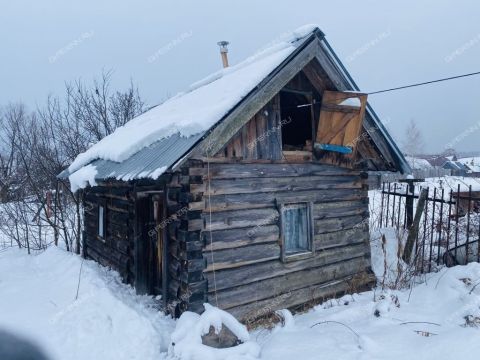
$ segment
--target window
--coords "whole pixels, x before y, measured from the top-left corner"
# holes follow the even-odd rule
[[[99,205],[98,210],[98,235],[101,239],[105,239],[105,208],[103,205]]]
[[[366,94],[347,92],[325,91],[323,95],[319,122],[314,147],[316,157],[323,162],[353,167],[358,143],[367,135],[361,133],[366,106],[367,98]]]
[[[310,105],[312,96],[310,93],[292,92],[284,89],[284,90],[280,92],[280,96],[282,127],[282,150],[287,151],[312,151],[312,138],[313,134],[312,125],[313,125],[312,118],[311,106],[304,106],[309,103]]]
[[[312,233],[311,208],[308,203],[300,203],[298,204],[283,204],[281,211],[281,222],[283,246],[282,247],[282,255],[283,259],[303,257],[306,255],[311,255],[313,251]]]

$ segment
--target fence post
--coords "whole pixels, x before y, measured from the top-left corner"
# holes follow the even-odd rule
[[[434,189],[432,207],[432,215],[430,240],[429,257],[429,273],[431,270],[432,261],[433,253],[433,247],[435,231],[435,221],[436,201],[436,196],[437,188],[435,187]]]
[[[392,228],[394,226],[395,212],[395,207],[396,195],[397,183],[394,183],[394,188],[393,193],[394,193],[392,201],[392,213],[391,224]]]
[[[469,264],[468,256],[469,258],[469,249],[470,229],[470,215],[471,209],[472,191],[472,187],[473,186],[469,185],[468,200],[467,220],[466,237],[466,246],[465,250],[466,256],[465,264]]]
[[[451,222],[451,218],[452,216],[451,211],[453,199],[453,191],[454,190],[450,189],[449,201],[448,214],[447,234],[446,251],[448,252],[450,249],[450,240]],[[479,233],[480,235],[480,231],[479,229]]]
[[[412,224],[413,220],[413,212],[414,196],[413,198],[414,191],[414,187],[413,182],[408,182],[407,186],[408,188],[408,195],[406,198],[406,219],[407,229],[408,227],[409,229]]]
[[[440,254],[442,237],[443,225],[443,214],[444,200],[444,196],[445,192],[443,188],[441,194],[440,211],[439,230],[439,235],[437,241],[438,244],[437,249],[437,267],[440,263]]]
[[[424,219],[423,230],[422,245],[421,266],[421,271],[423,274],[424,270],[425,252],[426,239],[428,234],[427,233],[428,212],[428,205],[429,197],[428,199],[429,193],[429,187],[427,187],[426,190],[427,195],[425,201],[425,210]]]
[[[406,218],[406,222],[407,228],[410,228],[413,222],[414,215],[413,214],[414,202],[415,194],[415,183],[418,182],[422,182],[426,179],[415,178],[417,179],[413,178],[412,179],[408,179],[400,180],[400,182],[408,183],[407,184],[408,194],[406,197],[405,204]]]
[[[388,227],[389,212],[390,204],[390,188],[391,183],[388,183],[388,187],[387,188],[388,192],[387,197],[387,201],[386,203],[387,207],[386,212],[386,216],[385,227]]]
[[[412,223],[412,226],[408,228],[408,236],[403,255],[403,259],[408,265],[410,262],[411,256],[415,244],[415,240],[418,236],[420,220],[425,206],[425,202],[428,194],[428,190],[422,188],[417,205],[417,209],[415,215],[415,217]]]
[[[383,226],[383,216],[384,200],[385,184],[383,181],[382,185],[381,202],[381,208],[379,222],[379,227],[382,228]]]
[[[460,184],[458,184],[457,189],[457,197],[455,208],[455,218],[456,222],[455,227],[455,240],[454,257],[456,261],[457,259],[458,237],[458,233],[459,227],[458,228],[459,216],[460,194]]]

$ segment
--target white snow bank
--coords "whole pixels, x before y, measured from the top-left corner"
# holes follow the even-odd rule
[[[97,173],[96,167],[92,165],[87,165],[70,175],[69,178],[70,185],[72,192],[76,192],[79,189],[85,188],[88,185],[95,186],[96,184],[95,177]]]
[[[282,311],[286,326],[277,326],[272,331],[260,329],[250,334],[252,351],[249,356],[246,347],[244,355],[214,350],[210,352],[198,346],[200,337],[210,323],[218,327],[220,319],[245,340],[245,331],[229,322],[228,316],[215,309],[203,317],[193,313],[185,313],[175,326],[175,322],[157,311],[150,297],[136,296],[133,289],[121,283],[117,274],[90,261],[84,261],[79,296],[75,301],[81,259],[77,256],[52,247],[46,252],[36,256],[28,256],[25,251],[11,249],[0,253],[0,327],[28,336],[45,348],[53,359],[133,359],[152,360],[172,358],[167,353],[167,347],[173,340],[169,338],[175,329],[175,339],[186,347],[195,348],[194,353],[184,352],[193,359],[242,359],[255,358],[261,346],[261,360],[374,359],[391,360],[420,359],[424,360],[477,359],[480,352],[480,328],[466,326],[465,316],[480,317],[480,271],[480,264],[475,263],[442,270],[425,276],[425,281],[409,290],[390,290],[383,293],[379,290],[350,295],[328,301],[308,312],[291,318],[286,311]]]
[[[51,247],[44,253],[28,256],[24,250],[12,249],[0,253],[0,328],[26,336],[41,345],[49,354],[53,360],[60,359],[80,360],[89,359],[117,360],[124,359],[160,359],[162,352],[168,351],[169,335],[173,330],[175,323],[157,310],[151,297],[135,295],[135,291],[129,286],[122,284],[118,274],[100,266],[92,261],[83,261],[79,256]],[[81,279],[77,300],[76,295],[80,269]]]
[[[342,101],[339,105],[351,106],[355,107],[359,107],[361,106],[361,102],[359,98],[353,97],[349,98],[348,98]]]
[[[413,170],[428,170],[433,168],[433,167],[427,160],[415,157],[409,156],[405,156],[405,158],[410,166]]]
[[[326,302],[308,313],[295,316],[295,323],[287,327],[278,326],[272,331],[258,330],[253,334],[263,349],[260,357],[264,360],[321,359],[340,359],[345,360],[368,359],[402,360],[407,359],[440,360],[458,359],[467,360],[477,359],[480,351],[480,328],[464,327],[465,321],[464,317],[468,315],[480,316],[480,286],[474,287],[480,280],[480,265],[476,263],[443,270],[438,273],[426,275],[426,282],[415,286],[412,290],[377,292],[372,291],[346,296]]]
[[[206,131],[218,121],[296,49],[292,42],[309,34],[315,29],[316,25],[308,25],[298,29],[280,42],[234,66],[219,71],[192,85],[189,91],[185,93],[181,93],[130,121],[77,157],[69,168],[70,173],[75,171],[98,158],[117,162],[121,162],[140,150],[163,138],[179,133],[183,136],[189,136]]]
[[[401,258],[401,253],[404,247],[404,243],[406,239],[406,233],[401,232],[391,227],[378,230],[372,231],[370,243],[372,258],[372,269],[380,283],[382,283],[387,286],[392,286],[398,281],[399,271],[401,272],[406,270],[407,266]],[[399,250],[399,242],[401,246]]]
[[[253,359],[258,358],[260,351],[259,345],[250,340],[250,336],[245,326],[241,324],[231,315],[225,311],[219,309],[208,304],[204,304],[205,308],[205,312],[200,315],[190,312],[186,312],[182,314],[171,337],[171,344],[169,350],[169,356],[184,360],[204,360]],[[234,347],[219,349],[213,348],[202,344],[202,335],[207,334],[212,326],[217,334],[221,331],[222,324],[229,328],[243,343]]]

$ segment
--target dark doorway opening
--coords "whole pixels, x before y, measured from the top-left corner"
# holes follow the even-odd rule
[[[136,274],[135,286],[139,294],[162,295],[164,305],[166,305],[167,273],[166,228],[165,224],[166,212],[164,194],[163,192],[146,194],[137,194],[136,209],[137,236],[135,242],[135,268]]]
[[[312,96],[308,93],[284,90],[280,92],[280,101],[282,125],[282,150],[289,151],[295,150],[310,151],[312,150],[313,129],[312,110],[310,105],[312,101]]]

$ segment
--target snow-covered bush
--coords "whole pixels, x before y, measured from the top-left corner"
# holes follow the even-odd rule
[[[250,335],[245,326],[241,324],[229,313],[208,304],[204,304],[205,310],[201,315],[191,312],[186,312],[178,319],[175,330],[172,334],[169,350],[169,356],[174,359],[189,360],[212,360],[255,359],[259,357],[260,352],[260,348],[257,343],[250,340]],[[208,334],[212,326],[215,330],[216,335],[221,331],[222,326],[226,326],[241,342],[239,345],[227,348],[213,348],[202,343],[202,336]]]

